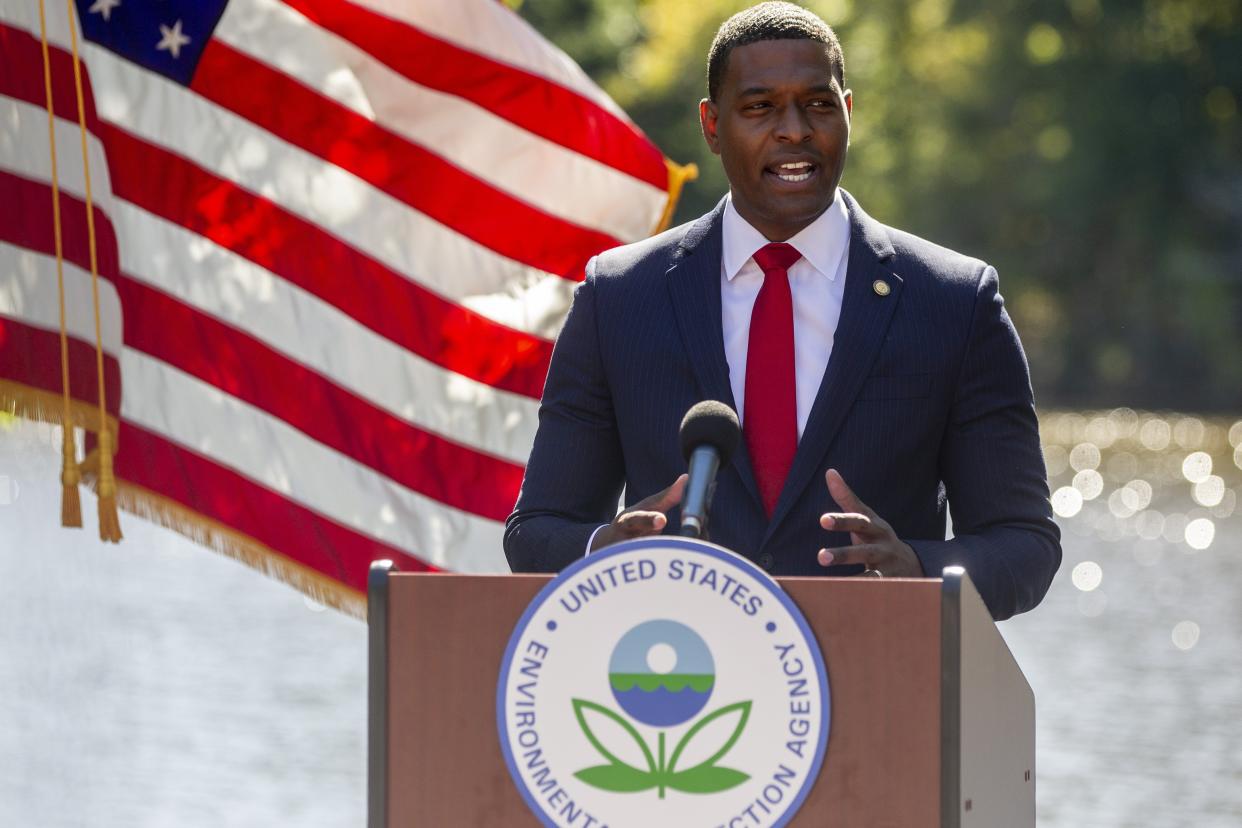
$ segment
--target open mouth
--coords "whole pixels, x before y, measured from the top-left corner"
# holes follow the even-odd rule
[[[816,165],[807,161],[799,161],[795,162],[788,162],[769,167],[765,170],[782,182],[794,184],[803,182],[808,180],[815,174],[818,169]]]

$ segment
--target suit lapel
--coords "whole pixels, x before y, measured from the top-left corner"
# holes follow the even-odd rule
[[[704,399],[712,399],[727,403],[736,411],[737,405],[733,397],[723,343],[720,279],[722,251],[722,220],[725,202],[722,198],[715,210],[696,221],[687,232],[679,246],[674,264],[667,272],[667,283],[671,301],[685,348],[696,375]],[[732,463],[747,490],[759,502],[758,488],[743,443],[734,454]]]
[[[832,353],[783,489],[764,539],[768,539],[808,485],[814,485],[813,477],[851,407],[882,346],[902,292],[902,280],[887,266],[894,252],[885,229],[864,213],[854,200],[842,190],[851,217],[851,234],[841,314],[833,342]],[[890,293],[885,296],[878,295],[873,287],[877,279],[889,285]]]

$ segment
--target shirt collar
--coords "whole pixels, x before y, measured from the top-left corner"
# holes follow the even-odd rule
[[[850,223],[848,210],[838,188],[832,204],[820,216],[788,241],[816,271],[831,280],[835,280],[840,264],[848,249],[850,234]],[[770,242],[737,212],[730,194],[726,200],[722,230],[722,262],[726,278],[731,282],[752,258],[754,253]]]

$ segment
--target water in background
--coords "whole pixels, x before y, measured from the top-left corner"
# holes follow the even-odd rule
[[[59,439],[53,429],[3,420],[0,435],[0,826],[350,826],[362,826],[365,816],[365,626],[160,528],[123,514],[124,544],[105,547],[88,531],[59,530]],[[1038,822],[1045,828],[1181,826],[1236,828],[1242,824],[1242,464],[1242,423],[1118,410],[1099,414],[1045,413],[1043,431],[1057,514],[1064,531],[1065,561],[1046,600],[1036,611],[999,625],[1038,698]],[[93,497],[83,497],[86,526],[94,527]]]

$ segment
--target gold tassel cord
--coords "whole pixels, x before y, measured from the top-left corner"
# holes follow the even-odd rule
[[[668,229],[686,183],[697,179],[699,174],[697,166],[693,163],[681,165],[666,158],[665,161],[668,172],[668,198],[665,208],[653,233],[658,233]]]
[[[81,505],[79,487],[81,473],[77,462],[71,401],[63,262],[63,249],[55,133],[55,122],[49,50],[46,21],[45,0],[39,0],[42,56],[49,135],[54,241],[58,287],[60,348],[62,388],[62,496],[61,519],[62,527],[82,527]]]
[[[73,0],[66,0],[69,25],[85,185],[85,205],[87,221],[89,254],[91,270],[98,386],[99,434],[98,460],[99,464],[98,489],[99,530],[101,541],[117,542],[122,539],[116,501],[116,482],[113,474],[114,432],[109,431],[106,407],[106,394],[98,281],[97,244],[94,221],[85,108],[77,34],[75,6]]]

